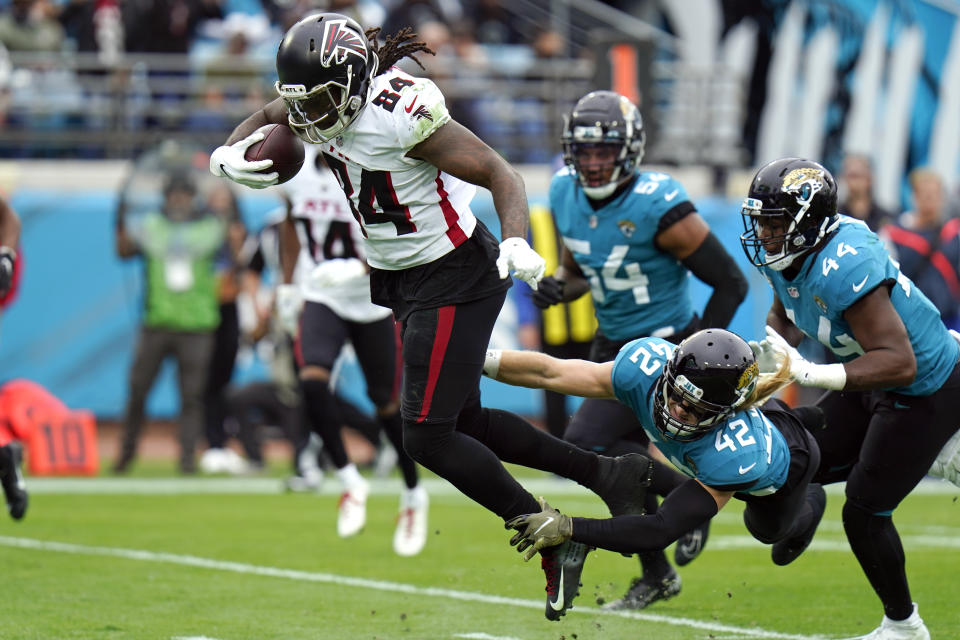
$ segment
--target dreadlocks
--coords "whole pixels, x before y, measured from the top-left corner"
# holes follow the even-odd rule
[[[421,41],[410,42],[418,35],[408,26],[391,36],[387,36],[382,47],[377,43],[377,36],[381,30],[380,26],[366,30],[365,34],[369,42],[371,51],[376,55],[379,61],[377,75],[380,75],[388,70],[399,61],[406,57],[410,58],[424,70],[423,66],[414,54],[420,52],[436,55],[434,51]]]

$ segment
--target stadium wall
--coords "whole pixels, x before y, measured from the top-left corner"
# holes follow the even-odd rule
[[[3,364],[2,380],[25,378],[40,383],[73,408],[88,408],[101,418],[121,417],[127,399],[127,377],[142,309],[142,266],[138,260],[120,261],[114,253],[114,219],[118,190],[127,169],[124,163],[86,162],[22,162],[0,166],[0,184],[23,220],[22,245],[24,268],[18,299],[4,313],[0,327],[0,360]],[[770,296],[766,282],[747,264],[739,245],[739,199],[709,194],[706,171],[666,169],[684,181],[705,218],[751,280],[750,294],[734,318],[732,329],[747,337],[761,336]],[[541,413],[541,393],[483,380],[485,403],[531,416]],[[150,396],[147,411],[152,418],[170,418],[178,413],[174,366],[168,362]],[[240,191],[242,212],[250,230],[260,228],[267,213],[281,203],[274,192]],[[511,295],[495,330],[492,343],[499,348],[516,347],[516,305]],[[370,409],[361,375],[355,365],[347,360],[342,368],[340,391],[366,409]],[[550,168],[533,166],[523,168],[531,204],[545,204]],[[238,383],[267,377],[267,369],[252,349],[241,352],[234,381]],[[500,229],[489,194],[482,189],[474,201],[474,212],[497,234]],[[695,308],[703,308],[710,289],[693,279]]]

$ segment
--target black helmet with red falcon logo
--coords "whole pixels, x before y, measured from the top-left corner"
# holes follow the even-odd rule
[[[287,31],[278,48],[276,63],[278,78],[276,89],[287,105],[289,125],[296,135],[307,142],[316,143],[327,141],[337,136],[352,122],[366,102],[368,89],[377,69],[378,59],[370,47],[362,27],[354,20],[337,13],[317,13],[300,20]]]

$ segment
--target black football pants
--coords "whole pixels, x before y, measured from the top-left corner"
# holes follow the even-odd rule
[[[518,416],[508,412],[481,408],[479,383],[490,335],[507,293],[499,293],[475,301],[410,312],[402,327],[403,382],[402,407],[404,446],[413,459],[449,481],[464,494],[504,519],[539,510],[538,503],[507,471],[501,462],[514,463],[558,474],[589,486],[596,477],[597,457],[538,429]]]

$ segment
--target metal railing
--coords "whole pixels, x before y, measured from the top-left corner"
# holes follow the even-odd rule
[[[95,54],[11,56],[15,69],[0,101],[0,158],[36,158],[127,159],[162,140],[174,140],[212,148],[222,142],[237,123],[272,98],[275,75],[272,60],[239,59],[223,65],[215,60],[202,66],[180,55],[130,55],[114,66],[104,66]],[[563,117],[582,94],[598,87],[597,69],[591,60],[489,60],[479,65],[448,57],[430,58],[426,73],[440,85],[453,115],[512,162],[521,163],[550,163],[560,151],[559,140]],[[744,80],[722,68],[700,69],[662,60],[651,63],[652,96],[644,101],[644,115],[650,127],[646,161],[681,165],[742,166],[746,158],[740,135],[744,110]],[[423,73],[415,64],[408,71]]]
[[[128,55],[120,64],[105,67],[94,54],[60,55],[45,54],[11,55],[15,70],[0,102],[0,158],[128,158],[160,140],[169,139],[212,147],[221,143],[238,122],[273,97],[273,61],[241,60],[230,66],[212,64],[197,66],[185,55]],[[588,62],[545,60],[528,69],[521,65],[499,68],[470,69],[468,74],[454,59],[436,59],[427,69],[441,87],[455,117],[462,117],[480,135],[511,160],[539,159],[558,150],[560,118],[579,96],[591,88],[593,68]]]

